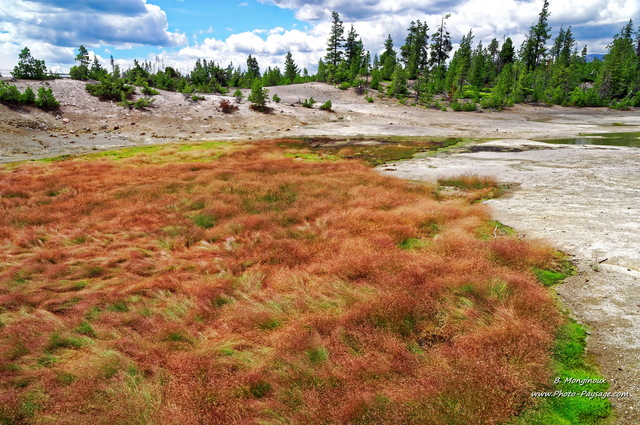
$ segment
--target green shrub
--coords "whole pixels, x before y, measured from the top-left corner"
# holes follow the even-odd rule
[[[108,77],[98,83],[94,84],[87,84],[85,88],[90,94],[99,98],[102,100],[113,100],[122,101],[131,98],[135,92],[135,88],[132,86],[126,85],[123,80],[115,79],[112,77]]]
[[[15,78],[32,79],[46,79],[46,68],[45,61],[36,59],[32,57],[29,49],[26,47],[19,53],[19,60],[18,64],[11,73]]]
[[[51,88],[46,89],[43,87],[39,87],[37,94],[37,97],[35,102],[38,107],[43,108],[51,108],[58,107],[59,103],[54,96]]]
[[[282,100],[281,99],[277,94],[274,94],[272,98],[273,101],[277,103],[278,103]]]
[[[150,96],[159,94],[160,93],[156,90],[150,87],[149,86],[146,82],[143,86],[142,91],[141,89],[142,94]]]
[[[25,104],[32,105],[36,103],[36,95],[32,88],[31,87],[27,87],[24,92],[20,97],[20,102]]]
[[[126,107],[130,109],[132,108],[137,109],[144,109],[150,106],[150,105],[156,100],[148,97],[142,97],[135,101],[131,101],[124,99],[117,104],[120,106]]]
[[[21,100],[21,94],[15,85],[9,85],[5,82],[0,82],[0,101],[8,103],[19,103]]]
[[[308,108],[312,108],[313,106],[316,102],[313,98],[312,96],[311,98],[307,99],[304,100],[302,104],[303,107]]]
[[[341,90],[347,90],[350,86],[350,85],[347,81],[343,82],[337,87]]]
[[[191,100],[195,102],[205,100],[205,96],[199,95],[192,95],[191,98]]]
[[[457,112],[462,110],[462,106],[460,103],[456,102],[450,102],[449,106],[452,110]]]
[[[372,103],[374,102],[374,100],[372,96],[365,96],[365,100],[367,100],[367,102]]]
[[[631,109],[634,105],[634,100],[631,98],[625,98],[617,102],[613,100],[609,107],[616,110],[622,110],[626,111]]]
[[[476,103],[474,102],[468,102],[470,103],[466,103],[462,104],[462,110],[468,112],[476,111],[477,110]]]
[[[251,108],[263,111],[266,107],[266,105],[268,98],[268,90],[263,88],[260,80],[256,79],[253,83],[251,92],[247,99],[252,103]]]
[[[240,100],[240,99],[244,98],[244,97],[240,89],[236,89],[234,93],[233,92],[233,97],[237,98],[236,99],[236,100]]]
[[[320,109],[323,110],[327,111],[331,111],[332,107],[332,103],[331,100],[328,100],[320,106]]]

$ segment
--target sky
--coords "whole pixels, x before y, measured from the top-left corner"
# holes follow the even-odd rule
[[[381,52],[388,33],[392,36],[396,50],[403,44],[411,21],[419,19],[429,25],[429,34],[434,33],[444,14],[452,15],[446,22],[455,47],[471,28],[475,36],[474,43],[481,41],[486,47],[493,37],[501,42],[509,36],[519,47],[530,28],[537,20],[545,0],[224,0],[0,0],[0,73],[7,76],[17,63],[20,50],[27,46],[35,58],[44,59],[50,71],[65,72],[73,65],[78,46],[82,44],[108,68],[110,55],[124,69],[128,68],[134,59],[151,61],[154,66],[172,66],[184,72],[192,68],[198,58],[216,62],[224,66],[230,63],[245,68],[248,55],[256,57],[262,71],[269,66],[282,68],[288,50],[299,67],[315,72],[318,60],[324,56],[331,23],[331,11],[338,11],[345,28],[345,36],[352,24],[372,56]],[[640,0],[550,0],[549,11],[553,38],[562,26],[571,26],[580,51],[586,43],[591,54],[606,53],[606,47],[629,19],[633,19],[635,29],[640,26]]]

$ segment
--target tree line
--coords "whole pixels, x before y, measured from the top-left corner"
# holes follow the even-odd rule
[[[427,23],[420,20],[411,22],[403,45],[396,51],[391,35],[386,36],[383,53],[372,57],[352,25],[345,38],[345,29],[338,13],[332,11],[332,24],[325,55],[319,62],[316,75],[310,75],[306,68],[301,71],[289,51],[282,67],[269,67],[262,72],[256,58],[249,54],[244,68],[230,64],[225,67],[216,62],[198,58],[190,72],[182,73],[170,66],[165,67],[158,58],[155,62],[134,60],[131,68],[122,71],[111,55],[110,70],[103,67],[97,57],[90,58],[88,50],[81,45],[70,73],[70,78],[98,81],[101,86],[87,89],[94,95],[126,102],[133,92],[127,85],[143,87],[142,94],[153,94],[154,88],[191,94],[200,93],[227,93],[230,87],[252,88],[318,81],[336,84],[343,89],[350,87],[378,90],[403,102],[431,107],[473,110],[479,105],[486,108],[500,108],[518,103],[541,103],[571,106],[608,106],[620,109],[640,106],[640,27],[635,31],[631,20],[614,36],[603,59],[588,60],[586,45],[579,51],[571,27],[561,27],[553,40],[548,11],[549,3],[545,0],[537,21],[533,23],[522,45],[517,49],[509,36],[501,43],[495,38],[485,47],[481,41],[475,44],[473,29],[463,36],[455,53],[451,55],[453,45],[447,26],[448,15],[443,15],[432,33]],[[19,63],[12,73],[14,77],[40,79],[47,77],[44,61],[33,58],[26,47],[20,54]]]
[[[587,45],[579,51],[571,27],[561,27],[550,45],[552,34],[549,23],[549,2],[545,0],[537,21],[531,27],[524,42],[518,50],[509,36],[501,44],[495,37],[486,47],[480,42],[474,44],[473,29],[462,37],[458,48],[451,57],[452,41],[446,26],[449,15],[444,15],[432,34],[426,22],[412,21],[403,45],[396,52],[391,35],[387,36],[382,54],[371,57],[352,25],[345,39],[343,24],[337,12],[332,13],[332,23],[325,56],[319,63],[316,80],[347,86],[369,87],[406,102],[439,107],[444,100],[454,109],[470,106],[474,110],[477,104],[489,108],[499,108],[517,103],[536,102],[569,106],[610,106],[621,110],[640,105],[640,28],[634,31],[631,19],[614,37],[602,59],[587,60]],[[461,106],[460,99],[466,99]]]

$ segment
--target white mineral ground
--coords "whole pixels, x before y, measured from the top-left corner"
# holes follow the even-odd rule
[[[205,100],[195,103],[180,94],[162,91],[149,111],[128,111],[112,103],[99,101],[87,95],[82,81],[57,80],[46,83],[17,81],[18,88],[48,84],[61,104],[59,111],[47,113],[33,109],[0,107],[0,163],[138,145],[196,140],[233,140],[301,136],[328,136],[339,138],[393,135],[480,138],[484,140],[450,152],[386,165],[379,171],[389,175],[407,179],[433,181],[440,177],[467,173],[496,176],[500,182],[514,187],[508,195],[488,202],[497,220],[515,229],[526,238],[544,239],[573,257],[579,272],[556,289],[560,298],[578,320],[589,328],[588,351],[611,384],[610,391],[630,392],[631,398],[610,398],[615,407],[617,424],[636,425],[640,420],[640,148],[554,145],[531,141],[535,139],[571,137],[584,132],[640,132],[639,111],[619,112],[601,108],[517,107],[501,112],[463,113],[445,112],[406,106],[373,95],[375,103],[369,103],[351,89],[344,91],[318,83],[269,88],[271,96],[275,93],[282,98],[269,115],[251,111],[243,100],[237,113],[228,116],[217,109],[222,96],[205,94]],[[332,99],[334,112],[303,108],[298,102],[311,97],[320,103]]]

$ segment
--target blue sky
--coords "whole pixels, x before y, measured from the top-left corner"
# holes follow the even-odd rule
[[[448,28],[455,44],[470,28],[474,31],[476,43],[480,41],[486,46],[492,38],[512,37],[517,47],[523,41],[530,27],[537,19],[544,0],[230,0],[226,1],[184,0],[0,0],[0,72],[7,73],[17,62],[18,51],[27,45],[36,58],[44,59],[49,68],[64,72],[72,66],[78,45],[83,44],[106,65],[111,54],[124,69],[136,58],[173,66],[187,71],[198,58],[244,66],[249,53],[256,57],[262,70],[269,66],[282,66],[286,52],[290,49],[296,62],[314,72],[318,61],[324,54],[333,9],[339,12],[347,32],[352,23],[371,54],[380,53],[387,34],[391,34],[397,49],[402,45],[410,22],[419,19],[427,23],[433,33],[443,14],[451,13]],[[550,0],[550,21],[555,36],[561,25],[572,26],[580,50],[587,43],[590,53],[606,53],[606,46],[623,25],[632,17],[637,27],[640,22],[640,2],[636,0]]]

